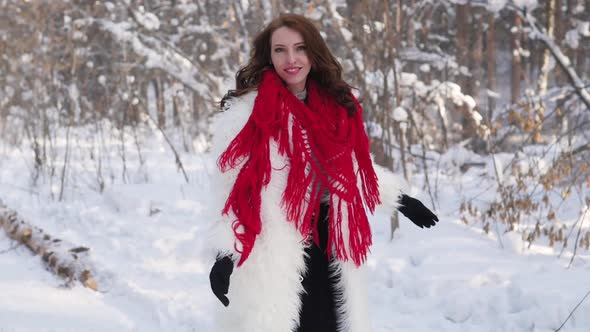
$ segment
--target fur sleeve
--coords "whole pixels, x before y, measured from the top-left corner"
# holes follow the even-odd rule
[[[240,97],[229,100],[222,111],[215,115],[211,123],[211,131],[213,135],[211,142],[210,153],[213,165],[211,165],[210,187],[206,217],[210,225],[208,232],[206,247],[211,250],[211,255],[233,255],[235,261],[240,255],[235,249],[234,245],[239,245],[235,238],[232,226],[235,216],[231,211],[226,216],[221,213],[239,172],[239,167],[222,173],[217,163],[219,157],[244,126],[249,118],[257,94],[253,92]]]
[[[376,206],[376,212],[382,213],[388,215],[390,215],[398,208],[401,195],[409,189],[407,181],[402,177],[375,163],[371,154],[372,165],[378,180],[380,204]],[[355,171],[358,174],[358,163],[355,155],[353,158],[353,163]],[[362,180],[358,175],[357,177],[358,188],[362,188]]]
[[[398,199],[399,201],[401,194],[408,191],[408,182],[401,176],[397,175],[377,164],[373,163],[373,166],[378,178],[379,187],[381,204],[376,209],[385,214],[390,216],[399,205]]]

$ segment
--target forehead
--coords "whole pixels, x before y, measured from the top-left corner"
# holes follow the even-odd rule
[[[304,41],[302,35],[297,31],[291,28],[283,26],[274,31],[271,36],[271,45],[282,44],[286,45],[299,43]]]

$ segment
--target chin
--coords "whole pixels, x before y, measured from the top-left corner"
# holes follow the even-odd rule
[[[291,81],[287,81],[285,82],[289,85],[299,85],[304,83],[304,81],[302,80],[289,80]]]

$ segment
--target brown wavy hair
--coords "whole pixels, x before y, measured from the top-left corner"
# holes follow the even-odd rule
[[[306,46],[307,55],[311,64],[311,69],[308,77],[314,80],[341,105],[345,108],[350,116],[354,115],[357,109],[354,101],[351,96],[351,87],[342,78],[342,67],[330,51],[319,31],[310,20],[301,15],[293,14],[281,14],[267,25],[254,39],[249,61],[246,65],[240,68],[236,74],[236,89],[228,91],[220,102],[222,109],[229,98],[240,96],[257,89],[261,81],[263,72],[268,69],[272,69],[271,60],[271,37],[274,31],[282,27],[288,27],[300,33]]]

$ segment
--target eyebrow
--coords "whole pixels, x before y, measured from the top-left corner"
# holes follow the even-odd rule
[[[306,44],[303,42],[297,42],[299,43],[295,43],[294,46],[302,45]],[[281,46],[284,47],[287,45],[281,44],[274,44],[273,47]]]

